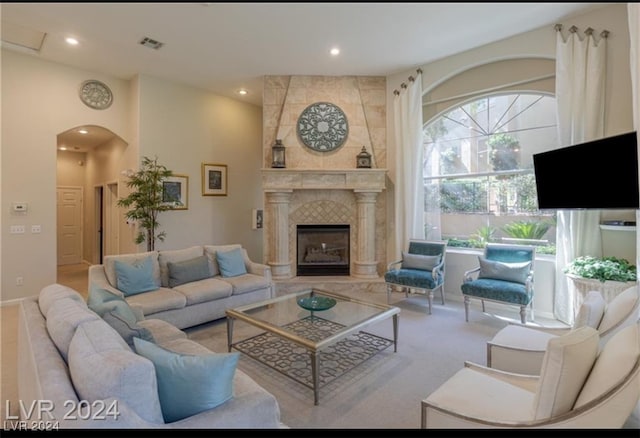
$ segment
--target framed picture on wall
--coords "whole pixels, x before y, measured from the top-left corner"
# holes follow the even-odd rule
[[[188,209],[188,175],[179,175],[175,174],[162,181],[163,187],[163,203],[171,207],[172,210],[184,210]]]
[[[202,163],[202,196],[227,196],[227,165],[223,164],[209,163]]]

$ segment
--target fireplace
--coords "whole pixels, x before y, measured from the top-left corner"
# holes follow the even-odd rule
[[[350,237],[350,226],[339,224],[321,224],[317,225],[297,225],[296,242],[296,271],[298,276],[329,275],[350,275],[350,261],[349,257]]]
[[[308,224],[349,224],[350,232],[348,261],[341,267],[342,274],[359,279],[377,279],[384,266],[376,260],[385,260],[384,219],[385,215],[384,198],[378,203],[378,195],[386,188],[386,169],[280,169],[263,169],[263,189],[265,196],[264,237],[265,245],[264,257],[271,269],[274,280],[286,280],[300,274],[298,270],[297,225]],[[320,275],[317,271],[303,275]],[[328,272],[326,263],[321,272]]]

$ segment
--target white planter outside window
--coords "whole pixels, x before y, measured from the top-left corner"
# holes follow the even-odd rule
[[[576,314],[587,293],[591,291],[600,291],[602,294],[606,302],[608,303],[619,294],[630,287],[634,286],[638,283],[633,281],[625,282],[614,281],[608,280],[604,282],[599,280],[580,277],[572,274],[566,274],[572,281],[578,293],[575,294],[574,303],[574,311]]]

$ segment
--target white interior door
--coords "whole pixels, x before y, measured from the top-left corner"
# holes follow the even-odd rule
[[[82,233],[83,187],[73,187],[57,186],[57,264],[61,265],[76,264],[82,262]]]

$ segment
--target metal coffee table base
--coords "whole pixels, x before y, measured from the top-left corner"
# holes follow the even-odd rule
[[[320,388],[346,373],[381,351],[393,344],[397,353],[398,313],[392,315],[393,321],[393,340],[388,339],[362,331],[356,332],[351,331],[322,345],[322,338],[330,339],[334,333],[345,328],[341,325],[312,315],[282,327],[282,333],[278,333],[273,327],[263,333],[233,344],[233,327],[235,318],[227,315],[228,351],[234,348],[255,360],[306,386],[314,391],[314,404],[318,405]],[[335,365],[331,368],[321,367],[321,363],[330,361]],[[298,336],[290,336],[293,332]]]

